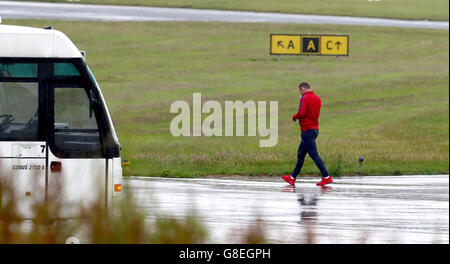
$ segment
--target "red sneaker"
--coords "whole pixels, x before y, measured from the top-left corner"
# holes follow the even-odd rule
[[[331,176],[331,175],[327,178],[322,177],[322,180],[318,183],[315,185],[319,186],[323,186],[329,184],[333,182],[333,180]]]
[[[295,178],[291,178],[291,175],[283,175],[281,176],[283,180],[284,180],[288,183],[292,185],[296,185],[295,184],[296,179]]]

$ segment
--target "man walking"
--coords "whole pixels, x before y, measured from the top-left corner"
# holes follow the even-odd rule
[[[310,156],[322,174],[322,180],[316,185],[321,186],[332,183],[333,179],[329,174],[325,165],[318,152],[315,139],[318,137],[318,122],[321,106],[321,99],[311,90],[310,85],[306,82],[302,82],[299,86],[299,90],[302,95],[299,106],[298,112],[292,116],[293,121],[299,120],[301,131],[301,142],[298,149],[298,156],[296,166],[292,174],[293,175],[282,175],[282,179],[283,179],[290,184],[295,185],[296,178],[302,168],[306,154]]]

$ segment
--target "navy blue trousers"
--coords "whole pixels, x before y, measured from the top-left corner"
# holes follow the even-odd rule
[[[298,156],[296,166],[292,174],[292,177],[296,178],[300,172],[303,166],[306,154],[310,154],[309,155],[319,169],[323,177],[329,176],[329,174],[326,167],[317,150],[316,141],[315,141],[318,135],[318,129],[312,129],[301,132],[301,142],[298,149]]]

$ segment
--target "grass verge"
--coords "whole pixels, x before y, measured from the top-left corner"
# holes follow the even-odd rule
[[[87,50],[87,60],[101,86],[111,112],[123,148],[122,157],[131,161],[130,169],[125,171],[125,175],[140,175],[186,177],[215,174],[276,175],[290,173],[295,164],[297,148],[300,140],[298,124],[291,121],[291,117],[298,107],[298,82],[308,80],[322,100],[323,106],[320,121],[319,150],[329,170],[345,175],[425,174],[449,173],[449,31],[371,27],[316,25],[176,22],[120,23],[73,22],[31,20],[7,20],[3,23],[41,27],[51,25],[67,34],[81,50]],[[277,146],[272,148],[258,148],[260,137],[173,137],[168,129],[174,115],[169,113],[171,103],[176,100],[192,101],[192,92],[201,92],[203,101],[216,100],[222,103],[226,100],[279,101],[279,137]],[[337,59],[333,57],[282,57],[280,62],[268,55],[269,33],[289,33],[346,34],[350,35],[350,56]],[[318,174],[318,170],[308,158],[301,174]],[[358,165],[359,156],[365,157],[364,165]]]

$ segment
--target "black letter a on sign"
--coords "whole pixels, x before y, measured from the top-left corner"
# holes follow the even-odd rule
[[[292,40],[291,39],[287,48],[288,50],[290,48],[295,49],[294,45]]]

